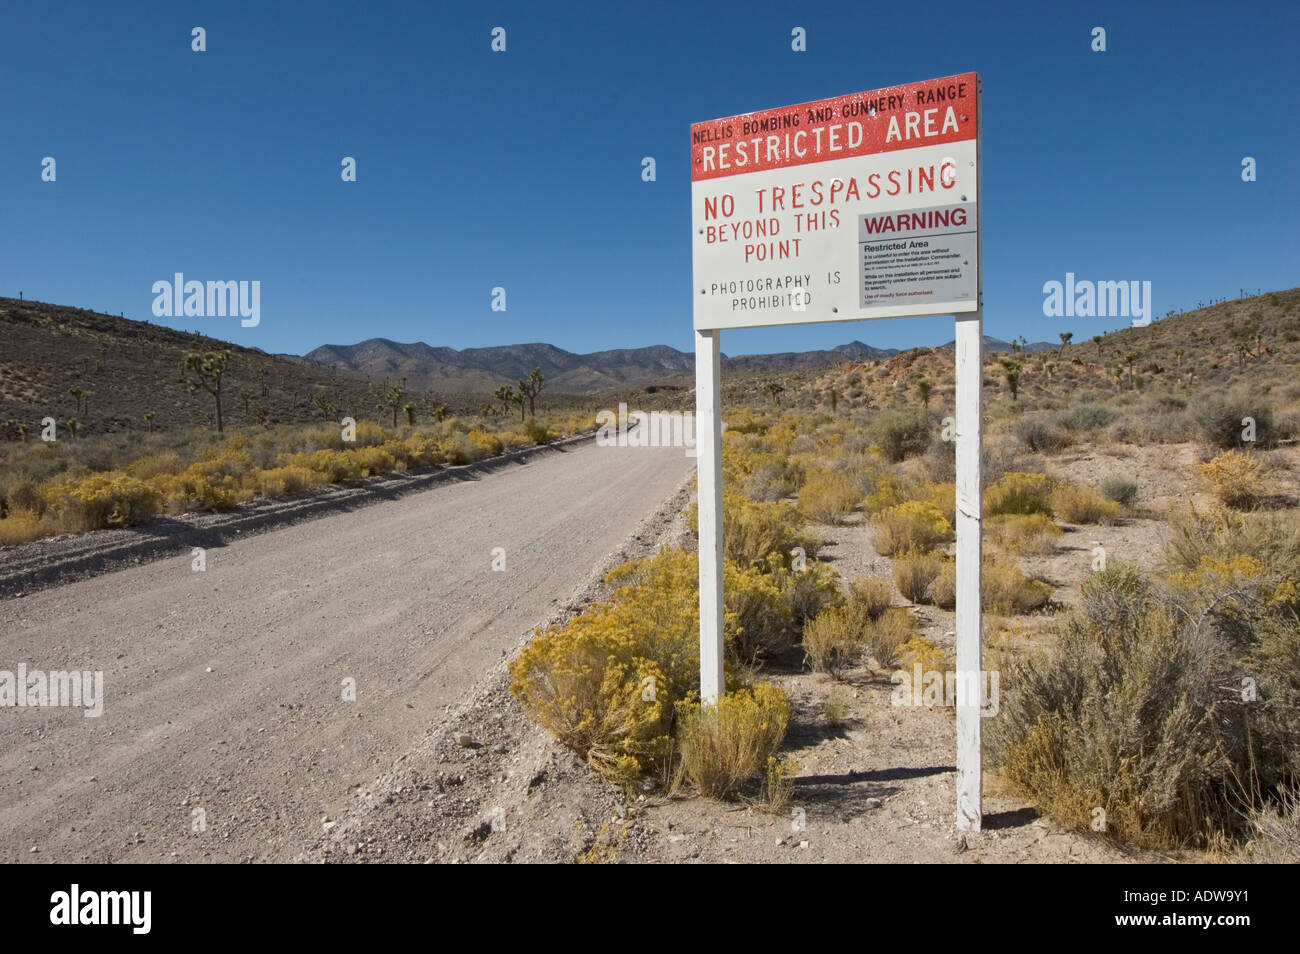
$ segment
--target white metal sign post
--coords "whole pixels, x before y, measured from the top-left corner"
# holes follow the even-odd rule
[[[692,207],[699,537],[701,700],[712,704],[724,689],[723,648],[720,338],[721,329],[819,322],[952,314],[956,316],[956,603],[957,827],[978,830],[981,823],[980,689],[983,684],[980,607],[982,308],[979,197],[979,76],[970,73],[699,123],[692,125]]]

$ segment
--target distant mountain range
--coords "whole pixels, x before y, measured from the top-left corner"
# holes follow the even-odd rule
[[[532,368],[539,368],[554,392],[587,393],[616,388],[642,387],[676,375],[693,373],[694,355],[663,345],[632,349],[617,349],[578,355],[545,343],[524,344],[459,350],[422,343],[401,343],[375,337],[354,345],[325,345],[308,352],[301,360],[325,368],[334,367],[375,380],[406,378],[408,388],[467,393],[489,393],[499,385],[527,377]],[[843,362],[889,358],[899,353],[897,349],[879,349],[855,340],[828,350],[723,357],[723,367],[730,372],[778,373],[793,370],[820,370]],[[1008,343],[985,336],[986,350],[1010,350]],[[1035,343],[1026,350],[1035,351],[1054,347],[1046,343]]]

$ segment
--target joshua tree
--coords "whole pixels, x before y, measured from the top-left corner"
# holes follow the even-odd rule
[[[386,391],[384,398],[384,404],[391,409],[392,415],[392,425],[395,429],[397,425],[397,413],[399,408],[402,404],[406,393],[404,385],[394,385]]]
[[[1018,389],[1021,375],[1023,368],[1022,364],[1018,361],[1007,359],[1001,359],[1001,363],[1008,388],[1013,399],[1013,401],[1018,400]]]
[[[75,417],[71,417],[64,423],[71,437],[75,439],[77,435],[78,423],[77,419]]]
[[[148,428],[149,433],[153,433],[153,421],[155,417],[155,412],[149,411],[144,414],[143,416]]]
[[[1133,367],[1134,363],[1139,356],[1137,352],[1130,352],[1125,355],[1124,360],[1128,367],[1131,386],[1135,387],[1133,376],[1134,376]]]
[[[780,407],[780,394],[785,390],[783,385],[776,381],[768,381],[764,386],[764,388],[777,406]]]
[[[519,409],[521,416],[521,423],[527,420],[528,403],[532,400],[531,389],[531,382],[527,379],[519,379],[517,383],[517,391],[512,395],[512,399]]]
[[[917,391],[923,402],[923,406],[928,409],[928,404],[933,388],[932,384],[927,378],[922,378],[917,382],[916,387]]]
[[[833,413],[837,412],[838,396],[836,389],[831,389],[829,393],[830,393],[831,408]]]
[[[415,406],[413,403],[408,402],[403,407],[407,420],[408,426],[413,426],[415,422],[414,416]]]
[[[1111,370],[1112,377],[1114,378],[1117,391],[1119,390],[1122,382],[1124,371],[1124,366],[1120,363],[1116,363]]]
[[[1061,347],[1058,351],[1058,354],[1062,354],[1065,349],[1067,348],[1071,341],[1073,336],[1072,332],[1061,332],[1059,336],[1061,341]]]
[[[1092,340],[1096,347],[1098,356],[1100,359],[1102,351],[1102,343],[1103,339],[1101,335],[1094,335]]]
[[[447,413],[447,404],[440,404],[434,407],[433,413],[436,421],[440,423],[444,421]]]
[[[214,352],[185,352],[182,365],[184,370],[197,376],[186,380],[189,392],[194,393],[200,386],[214,397],[216,411],[215,422],[219,434],[224,429],[222,409],[222,379],[228,368],[231,352],[225,349]]]
[[[535,402],[536,398],[544,388],[546,384],[544,377],[541,373],[539,367],[535,367],[529,374],[529,388],[528,392],[529,410],[529,416],[535,416]]]
[[[514,401],[514,395],[513,386],[509,384],[505,384],[500,386],[493,392],[493,396],[501,403],[503,414],[509,413],[510,408]]]
[[[91,392],[79,387],[74,387],[69,389],[69,395],[73,397],[76,404],[76,413],[82,413],[83,401],[85,402],[88,409],[88,399]]]

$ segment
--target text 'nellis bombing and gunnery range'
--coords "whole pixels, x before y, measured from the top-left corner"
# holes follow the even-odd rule
[[[968,312],[978,308],[978,76],[971,73],[694,124],[691,128],[695,327],[702,329]]]

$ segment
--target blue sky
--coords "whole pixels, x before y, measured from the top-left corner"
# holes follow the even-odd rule
[[[232,318],[188,318],[169,323],[271,351],[297,352],[376,336],[462,348],[544,340],[575,352],[659,344],[691,349],[690,122],[973,70],[983,80],[983,218],[986,333],[1054,341],[1067,329],[1079,340],[1121,324],[1117,319],[1045,319],[1042,284],[1072,271],[1081,279],[1152,281],[1155,315],[1221,296],[1300,285],[1300,131],[1297,4],[996,4],[865,4],[809,3],[345,3],[8,3],[0,14],[0,292],[151,319],[152,284],[182,270],[187,278],[261,281],[261,324],[244,329]],[[830,347],[854,339],[889,348],[950,341],[951,318],[916,318],[725,332],[722,349],[730,354]],[[358,182],[340,181],[341,157],[357,158]],[[656,157],[657,182],[641,181],[641,157]],[[191,51],[191,27],[207,29],[207,52]],[[41,182],[42,157],[57,159],[57,182]],[[1107,52],[1090,50],[1092,27],[1107,29]],[[1241,181],[1242,157],[1257,159],[1257,182]],[[507,29],[507,52],[490,51],[494,26]],[[808,52],[791,51],[793,27],[806,28]],[[507,311],[490,310],[493,287],[507,289]]]

